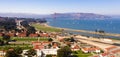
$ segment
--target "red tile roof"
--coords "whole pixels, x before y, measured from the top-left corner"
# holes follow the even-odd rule
[[[26,33],[20,33],[19,32],[18,37],[26,37]]]
[[[119,52],[120,52],[120,49],[118,49],[111,52],[115,54]]]
[[[43,37],[49,37],[49,34],[45,33],[41,33],[40,36]]]
[[[7,35],[11,36],[9,37],[14,37],[15,35],[15,33],[8,33]]]
[[[38,34],[30,34],[29,37],[38,37]]]
[[[43,49],[45,47],[43,46],[50,43],[48,42],[32,42],[33,48],[36,49]]]
[[[36,45],[32,48],[35,49],[44,49],[44,46],[42,45]]]
[[[101,50],[99,48],[95,47],[92,47],[88,48],[82,48],[83,50],[88,51],[92,51]]]
[[[76,45],[71,49],[79,49],[81,48],[77,45]]]
[[[4,33],[0,33],[0,36],[4,35],[2,34]]]
[[[103,53],[100,55],[105,56],[109,55],[109,53],[107,52],[108,53]]]
[[[111,46],[107,48],[105,48],[107,51],[117,48],[116,46]]]

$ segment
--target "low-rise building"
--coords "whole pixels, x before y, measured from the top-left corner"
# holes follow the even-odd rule
[[[71,48],[72,51],[76,51],[80,50],[80,47],[77,45],[72,45]]]
[[[90,48],[86,47],[81,49],[84,53],[94,52],[99,53],[101,52],[100,48],[94,47],[88,47]]]
[[[38,37],[38,34],[30,34],[29,37]]]

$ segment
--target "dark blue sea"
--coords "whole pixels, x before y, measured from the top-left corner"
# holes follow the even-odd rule
[[[81,19],[77,20],[79,19],[73,19],[63,18],[60,18],[56,19],[48,19],[49,25],[51,26],[63,28],[67,28],[81,30],[95,31],[96,30],[103,30],[108,33],[116,33],[120,34],[120,18],[105,19],[104,20],[96,19]]]
[[[81,30],[93,31],[98,30],[104,30],[106,34],[107,33],[113,33],[120,34],[120,18],[116,18],[106,19],[102,20],[104,19],[100,20],[101,19],[76,19],[62,18],[57,18],[55,19],[47,19],[48,22],[50,26],[64,28],[74,29]],[[66,32],[77,34],[88,36],[96,37],[100,37],[100,35],[87,33],[80,32],[68,31]],[[104,36],[104,38],[115,38],[120,39],[120,37],[112,36]]]

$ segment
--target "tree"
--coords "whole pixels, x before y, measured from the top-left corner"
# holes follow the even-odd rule
[[[70,42],[74,42],[75,40],[72,36],[70,39]]]
[[[16,53],[14,49],[11,50],[11,49],[7,51],[5,55],[5,57],[22,57],[20,55]]]
[[[4,45],[4,40],[3,42],[0,38],[0,46]]]
[[[72,52],[70,48],[71,47],[65,46],[63,47],[57,51],[57,57],[69,57],[70,56]]]
[[[54,55],[46,55],[46,57],[52,57]]]
[[[53,46],[50,44],[48,44],[48,48],[51,48]]]
[[[8,35],[3,35],[2,39],[4,40],[5,44],[9,44],[8,43],[10,39],[10,36]]]
[[[21,55],[23,51],[23,49],[19,47],[17,47],[14,49],[17,54],[21,56]]]
[[[27,36],[32,33],[34,34],[36,31],[34,27],[30,26],[28,27],[27,28]]]
[[[99,29],[99,33],[104,33],[106,31],[100,30]]]
[[[51,42],[54,40],[51,38],[49,38],[48,41]]]
[[[28,57],[32,57],[36,55],[37,54],[36,51],[37,50],[31,49],[29,50],[24,54],[28,56]]]
[[[99,36],[103,38],[104,38],[104,35],[105,31],[103,30],[99,30],[99,33],[101,33]]]

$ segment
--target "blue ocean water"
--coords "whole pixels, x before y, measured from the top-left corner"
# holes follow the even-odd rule
[[[103,30],[108,33],[116,33],[120,34],[120,18],[114,19],[116,18],[102,20],[98,19],[81,19],[77,20],[79,19],[73,19],[63,18],[59,18],[57,19],[47,19],[49,23],[50,26],[58,27],[63,28],[67,28],[81,30],[95,31],[96,29],[99,30]]]

